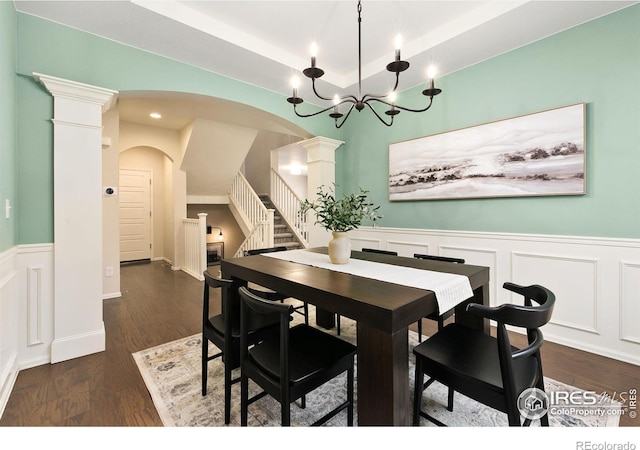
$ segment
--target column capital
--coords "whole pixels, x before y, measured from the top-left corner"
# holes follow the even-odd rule
[[[114,107],[117,97],[118,91],[107,89],[77,82],[34,72],[33,75],[34,79],[44,85],[51,94],[55,97],[59,97],[81,102],[101,105],[103,113]]]
[[[345,142],[321,136],[318,136],[313,138],[302,141],[298,143],[302,147],[307,150],[307,162],[309,163],[317,161],[326,161],[335,162],[335,150]]]

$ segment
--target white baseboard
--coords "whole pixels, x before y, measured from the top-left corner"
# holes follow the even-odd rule
[[[7,373],[3,375],[0,385],[0,419],[3,414],[9,399],[17,378],[19,370],[15,356],[12,359],[7,365]]]
[[[110,299],[123,297],[121,292],[114,292],[112,293],[103,294],[102,299],[105,300]]]
[[[92,332],[54,340],[51,345],[51,363],[55,363],[68,360],[87,355],[104,351],[106,347],[106,336],[103,324],[101,329]]]

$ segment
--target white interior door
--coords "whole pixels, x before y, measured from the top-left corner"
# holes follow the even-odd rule
[[[120,248],[120,262],[151,259],[151,172],[146,170],[119,169],[119,208]]]

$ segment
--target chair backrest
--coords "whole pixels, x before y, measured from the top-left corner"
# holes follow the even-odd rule
[[[276,247],[264,248],[258,249],[246,250],[243,252],[244,256],[248,256],[274,252],[284,251],[288,250],[286,246],[274,246]]]
[[[431,260],[447,262],[454,263],[464,264],[466,260],[459,258],[448,257],[422,254],[416,254],[418,253],[414,254],[414,258]]]
[[[398,256],[398,253],[394,251],[382,250],[383,249],[366,248],[362,248],[361,251],[364,252],[375,253],[389,255],[394,256]]]
[[[245,287],[240,287],[238,290],[241,300],[240,317],[240,361],[244,361],[247,356],[249,321],[252,316],[261,315],[275,315],[279,316],[280,330],[280,367],[281,381],[284,385],[288,385],[289,375],[288,349],[289,347],[289,326],[291,315],[294,310],[293,305],[266,300],[252,293]]]
[[[513,364],[515,360],[528,357],[535,357],[541,366],[539,351],[544,339],[542,333],[539,328],[548,323],[551,317],[555,302],[555,295],[548,289],[539,285],[521,286],[507,282],[502,286],[508,290],[523,295],[525,305],[505,304],[495,307],[490,307],[478,304],[468,304],[467,312],[479,315],[485,318],[496,321],[498,347],[503,383],[506,390],[514,390],[514,375]],[[524,348],[516,350],[511,346],[506,325],[510,325],[527,329],[528,345]],[[533,306],[532,301],[538,304]]]
[[[499,324],[510,325],[523,328],[532,329],[538,328],[548,323],[551,317],[555,302],[555,295],[548,289],[539,285],[521,286],[509,282],[505,282],[503,288],[519,294],[524,297],[524,305],[508,304],[492,307],[472,303],[467,306],[467,311],[495,321]],[[533,306],[532,301],[538,304]]]
[[[221,288],[221,308],[224,313],[225,307],[224,303],[227,296],[223,291],[227,289],[232,285],[232,281],[212,276],[208,271],[203,271],[204,281],[203,304],[203,320],[205,321],[209,319],[210,291],[211,288]]]

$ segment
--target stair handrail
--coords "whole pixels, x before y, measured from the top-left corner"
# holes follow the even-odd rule
[[[229,198],[236,208],[249,228],[249,233],[246,233],[247,239],[255,233],[257,228],[264,228],[263,232],[259,233],[261,240],[260,242],[254,242],[257,248],[270,247],[274,246],[274,211],[267,208],[248,182],[242,173],[238,172],[232,183],[229,192]]]
[[[271,170],[270,195],[271,200],[280,213],[283,219],[297,238],[305,248],[309,248],[308,214],[302,215],[299,212],[303,200],[298,196],[287,182],[280,175],[273,167]]]

